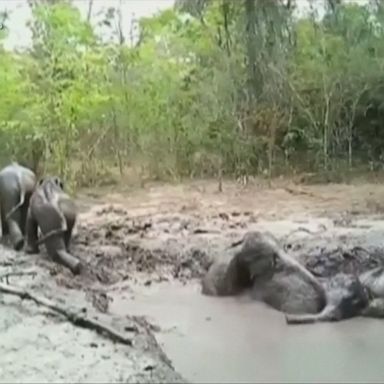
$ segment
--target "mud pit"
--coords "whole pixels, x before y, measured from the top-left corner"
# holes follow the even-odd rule
[[[0,329],[2,333],[0,374],[1,382],[66,382],[179,382],[184,379],[196,382],[315,381],[335,381],[339,380],[381,382],[384,372],[381,367],[379,346],[384,324],[377,320],[357,319],[340,323],[288,328],[285,323],[283,315],[245,296],[234,298],[209,298],[201,295],[198,280],[214,259],[223,257],[226,247],[248,230],[270,230],[279,238],[299,227],[320,233],[315,236],[305,233],[298,233],[290,238],[291,251],[317,276],[328,277],[339,271],[358,272],[382,264],[384,257],[384,216],[380,215],[380,201],[384,191],[376,186],[334,186],[301,189],[296,195],[280,189],[266,191],[254,188],[241,191],[231,184],[222,195],[215,194],[213,185],[205,183],[198,185],[155,187],[143,191],[106,195],[91,202],[88,194],[79,197],[79,206],[83,208],[75,234],[72,250],[88,267],[83,274],[75,277],[68,271],[41,256],[29,256],[1,248],[0,258],[1,274],[13,270],[36,271],[37,277],[10,277],[10,284],[27,287],[41,295],[77,308],[86,308],[89,312],[133,338],[133,347],[116,344],[90,330],[76,327],[44,308],[8,295],[1,295]],[[165,355],[155,340],[162,344]]]

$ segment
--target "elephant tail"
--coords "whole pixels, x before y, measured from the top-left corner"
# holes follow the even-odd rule
[[[67,222],[65,217],[61,209],[60,208],[59,203],[60,202],[56,201],[52,204],[52,206],[58,215],[60,219],[61,224],[60,222],[61,228],[59,229],[63,232],[65,232],[67,229]]]
[[[41,236],[39,240],[38,238],[37,245],[39,245],[41,244],[51,237],[55,235],[63,234],[66,230],[67,229],[59,228],[50,231]]]
[[[14,206],[6,215],[6,220],[7,220],[11,217],[13,213],[23,205],[25,201],[25,195],[26,193],[25,188],[22,182],[21,181],[21,173],[22,172],[18,171],[17,176],[17,182],[18,188],[20,192],[20,199],[19,203]]]

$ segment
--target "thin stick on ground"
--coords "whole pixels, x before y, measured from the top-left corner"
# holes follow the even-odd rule
[[[84,314],[74,312],[48,299],[36,295],[26,290],[13,286],[2,283],[0,283],[0,292],[7,294],[18,296],[22,299],[27,299],[33,301],[37,304],[48,308],[59,314],[63,315],[66,319],[76,326],[93,330],[108,337],[114,341],[127,345],[133,345],[132,340],[113,329],[107,325],[103,324],[97,320],[88,317]]]
[[[4,274],[0,274],[0,280],[5,279],[3,278],[7,279],[8,277],[15,276],[36,276],[37,272],[36,271],[22,272],[11,272],[13,271],[5,273]]]
[[[321,225],[323,229],[315,232],[303,227],[299,227],[291,231],[281,239],[284,242],[283,247],[283,248],[286,252],[288,244],[287,243],[287,242],[292,235],[299,232],[304,232],[309,234],[313,236],[317,236],[325,232],[326,232],[327,228],[323,225]]]
[[[325,198],[315,193],[309,192],[311,191],[306,191],[302,189],[296,189],[288,187],[284,187],[283,189],[289,193],[295,196],[299,195],[303,195],[319,199],[324,200],[329,200],[329,198]]]
[[[0,274],[0,282],[4,280],[5,278],[6,283],[9,284],[9,277],[14,276],[31,276],[35,277],[37,273],[36,271],[29,271],[24,272],[14,271],[16,272],[11,271],[3,274]]]

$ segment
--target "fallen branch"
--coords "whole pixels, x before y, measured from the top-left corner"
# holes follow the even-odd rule
[[[218,233],[216,234],[220,233],[220,231],[212,229],[198,228],[197,228],[193,230],[193,234],[203,234],[214,233]]]
[[[361,246],[356,246],[352,248],[352,251],[361,251],[361,252],[366,254],[368,257],[369,258],[373,257],[372,256],[372,254],[366,249]]]
[[[8,278],[12,276],[31,276],[35,277],[37,273],[36,271],[32,271],[28,272],[9,272],[2,274],[0,274],[0,280],[1,282],[4,278],[6,281],[8,285]]]
[[[319,196],[320,195],[308,191],[295,189],[288,187],[284,187],[283,189],[289,193],[293,195],[303,195],[308,196],[319,199],[324,200],[330,200]]]
[[[114,341],[130,346],[133,344],[131,339],[126,337],[110,327],[99,322],[98,320],[89,318],[84,314],[71,311],[66,308],[47,299],[36,295],[26,290],[13,286],[0,283],[0,292],[13,295],[18,296],[22,299],[27,299],[33,301],[37,304],[48,308],[64,316],[69,321],[76,326],[88,329],[92,329],[100,334],[104,334]]]
[[[13,259],[10,259],[6,260],[0,261],[0,266],[3,267],[10,267],[19,266],[27,263],[27,261],[17,261]]]
[[[324,224],[320,225],[322,228],[323,229],[315,232],[304,227],[299,227],[291,231],[286,235],[283,238],[285,241],[289,239],[293,234],[300,232],[304,232],[314,236],[320,235],[322,233],[326,232],[327,229]]]

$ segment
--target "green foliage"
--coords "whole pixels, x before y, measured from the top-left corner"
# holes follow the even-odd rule
[[[141,174],[160,179],[216,174],[219,170],[233,177],[241,173],[271,175],[292,170],[337,169],[343,162],[350,166],[379,162],[383,158],[384,134],[382,123],[384,116],[384,19],[382,7],[374,10],[355,4],[343,4],[328,12],[320,22],[309,17],[297,19],[279,2],[245,1],[236,3],[226,0],[200,2],[197,10],[189,0],[182,0],[176,8],[139,20],[140,38],[136,45],[104,43],[96,35],[90,25],[69,2],[58,1],[48,5],[33,6],[33,19],[30,25],[33,36],[33,48],[22,53],[4,51],[0,46],[0,126],[1,160],[3,164],[14,158],[41,172],[55,172],[66,178],[72,186],[96,184],[108,180],[108,172],[116,166],[122,175],[129,169],[141,169]],[[117,12],[109,9],[103,23],[115,29]],[[0,45],[7,33],[5,27],[0,33]]]

